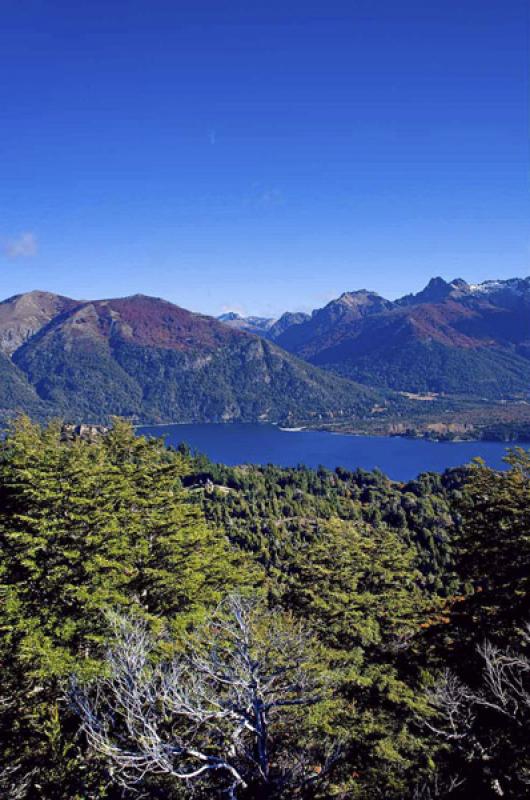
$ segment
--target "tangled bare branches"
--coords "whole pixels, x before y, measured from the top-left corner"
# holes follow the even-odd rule
[[[263,616],[256,601],[233,596],[223,604],[201,630],[192,648],[185,654],[168,661],[157,662],[154,656],[155,646],[146,625],[119,617],[114,618],[116,644],[107,656],[107,676],[88,688],[73,685],[73,698],[82,720],[82,725],[92,747],[111,762],[117,779],[126,786],[137,785],[148,775],[166,775],[190,786],[199,781],[206,781],[232,799],[251,786],[278,787],[310,780],[326,771],[329,763],[314,770],[303,757],[288,759],[278,739],[287,719],[301,707],[317,702],[320,696],[308,659],[309,638],[303,629],[274,615]]]
[[[28,795],[29,786],[32,776],[32,772],[24,771],[21,765],[13,762],[5,763],[3,757],[0,760],[0,797],[10,800],[24,800]],[[13,709],[14,705],[6,696],[0,695],[0,714]]]
[[[441,678],[428,696],[430,704],[435,713],[432,719],[427,718],[424,722],[425,726],[432,732],[448,741],[456,742],[465,740],[471,735],[475,718],[474,709],[474,693],[451,672],[447,669]]]
[[[414,788],[411,800],[440,800],[448,797],[463,786],[465,782],[463,778],[457,775],[448,777],[444,779],[435,774],[430,780],[423,781]]]
[[[525,724],[530,710],[530,661],[526,656],[509,650],[504,652],[487,641],[479,649],[484,665],[484,691],[476,697],[476,702],[509,717],[519,724]]]
[[[29,787],[33,773],[23,772],[20,766],[5,766],[0,768],[0,796],[9,800],[25,800],[28,796]]]
[[[486,640],[478,649],[482,664],[482,681],[478,688],[472,688],[461,682],[451,671],[446,671],[429,696],[432,716],[423,721],[424,725],[439,738],[457,748],[468,762],[475,761],[487,765],[488,781],[494,794],[504,796],[502,775],[495,774],[494,767],[497,752],[503,743],[503,719],[511,730],[518,729],[521,733],[521,741],[526,742],[526,759],[530,755],[526,733],[530,724],[530,659],[522,653],[507,649],[503,650]],[[526,783],[529,777],[521,774],[518,779]],[[530,627],[524,637],[530,643]]]

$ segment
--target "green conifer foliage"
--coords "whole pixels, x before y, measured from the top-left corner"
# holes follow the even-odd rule
[[[530,453],[516,447],[507,455],[508,471],[492,470],[478,459],[472,470],[460,506],[462,517],[462,534],[460,538],[458,568],[463,580],[467,585],[468,596],[464,602],[455,606],[455,620],[467,627],[475,641],[479,642],[486,636],[490,638],[500,635],[503,642],[510,630],[530,620]]]
[[[430,604],[421,588],[421,577],[415,566],[415,550],[400,540],[397,534],[383,525],[376,527],[333,520],[294,555],[284,602],[307,621],[327,649],[328,662],[337,689],[336,702],[324,727],[341,731],[349,765],[356,765],[353,779],[350,771],[344,778],[341,791],[349,791],[348,797],[377,797],[377,792],[386,791],[389,797],[403,789],[413,757],[419,770],[424,758],[421,745],[411,729],[412,718],[421,705],[412,687],[411,674],[406,666],[407,644],[427,617]]]
[[[71,720],[63,702],[65,682],[73,671],[85,676],[97,673],[106,636],[103,611],[118,608],[148,618],[155,628],[162,620],[178,636],[194,624],[231,589],[251,584],[255,578],[224,538],[205,522],[199,509],[182,486],[185,462],[184,456],[165,450],[160,442],[135,437],[132,427],[117,420],[111,433],[95,442],[63,440],[58,422],[42,429],[23,417],[14,426],[0,448],[0,625],[3,684],[16,687],[0,724],[10,729],[11,744],[21,759],[20,772],[24,771],[25,759],[33,763],[38,752],[40,764],[30,785],[47,786],[44,774],[56,774],[54,796],[60,797],[61,785],[67,798],[75,797],[70,781],[68,764],[71,760],[74,773],[79,773]],[[65,753],[58,755],[63,736]],[[31,796],[40,797],[38,788]]]

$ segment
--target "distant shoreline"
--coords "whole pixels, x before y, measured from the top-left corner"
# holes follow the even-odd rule
[[[321,432],[340,436],[359,437],[379,439],[400,439],[412,441],[423,441],[439,444],[486,443],[498,443],[503,444],[507,447],[530,447],[530,442],[523,439],[513,440],[502,440],[495,438],[486,438],[474,436],[456,436],[452,438],[437,437],[425,435],[409,435],[405,432],[401,433],[391,433],[383,431],[375,431],[335,430],[324,427],[313,427],[309,425],[292,427],[285,427],[277,423],[260,421],[252,422],[234,422],[173,422],[150,424],[144,423],[132,426],[135,431],[148,428],[159,429],[175,427],[202,425],[207,426],[223,425],[230,426],[255,425],[270,426],[287,433],[312,432]]]

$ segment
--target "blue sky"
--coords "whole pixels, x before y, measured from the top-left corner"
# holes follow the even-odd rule
[[[274,316],[286,309],[311,309],[344,291],[367,287],[392,298],[420,288],[434,275],[473,281],[529,274],[528,27],[526,0],[358,0],[237,2],[219,0],[2,0],[0,7],[0,295],[6,296],[38,287],[80,298],[110,297],[140,292],[164,297],[191,309],[217,314],[229,308]]]

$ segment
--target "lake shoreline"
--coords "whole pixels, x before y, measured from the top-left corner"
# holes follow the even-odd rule
[[[273,465],[283,469],[305,466],[311,469],[322,467],[332,470],[339,468],[354,471],[358,468],[369,471],[379,469],[392,480],[405,481],[413,479],[425,472],[441,473],[450,468],[465,466],[480,456],[493,468],[504,469],[507,444],[502,442],[468,441],[435,441],[431,439],[400,436],[371,436],[305,428],[301,431],[283,430],[277,425],[261,423],[214,423],[192,424],[174,424],[136,427],[138,434],[163,438],[168,446],[186,445],[197,454],[203,454],[211,461],[229,466],[246,465]],[[509,446],[519,446],[525,443],[513,442]]]
[[[164,428],[176,426],[201,425],[210,426],[248,426],[259,425],[265,427],[271,426],[285,433],[316,432],[342,436],[375,438],[380,439],[402,439],[412,441],[427,441],[435,444],[462,443],[466,442],[473,443],[495,443],[502,444],[508,447],[530,447],[530,440],[520,439],[503,439],[492,437],[471,435],[467,436],[458,435],[450,436],[435,436],[430,433],[398,432],[394,433],[378,429],[373,430],[368,429],[356,430],[339,430],[323,425],[307,425],[288,427],[277,422],[255,421],[200,422],[176,422],[172,421],[161,423],[140,423],[133,425],[134,430],[149,428]]]

